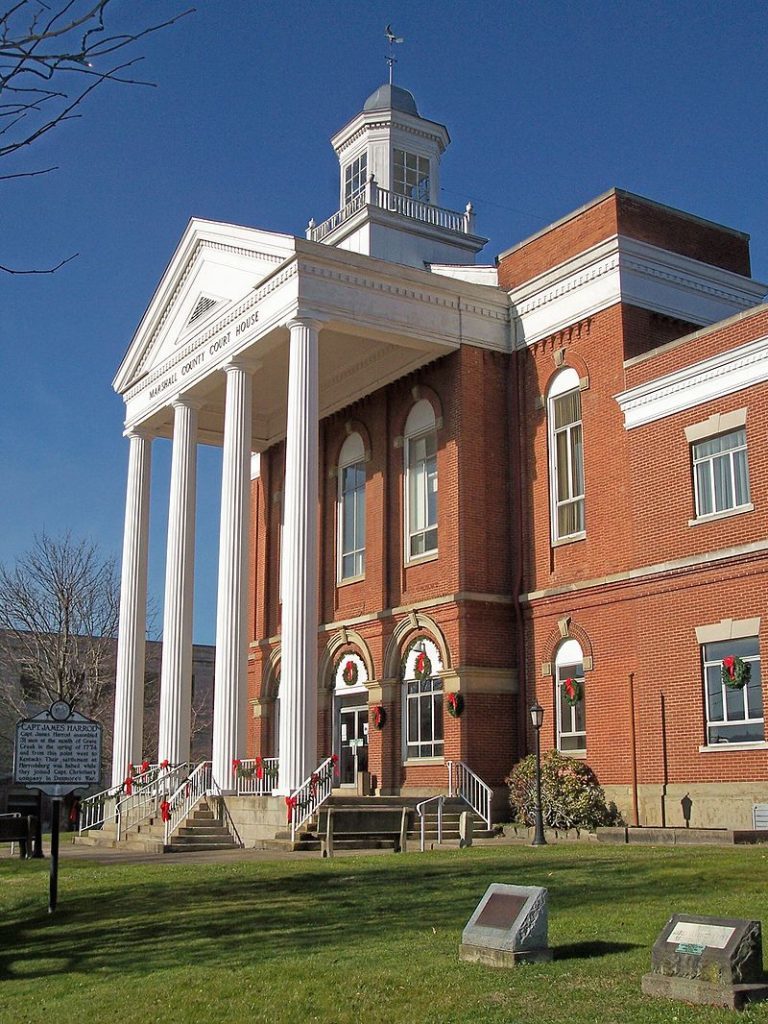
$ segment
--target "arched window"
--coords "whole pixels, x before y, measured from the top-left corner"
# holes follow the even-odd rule
[[[436,554],[438,546],[437,511],[437,442],[435,414],[431,404],[423,399],[415,404],[410,412],[405,425],[405,492],[404,496],[405,514],[406,561],[416,560],[424,556]]]
[[[352,433],[347,438],[342,447],[339,459],[338,476],[337,519],[338,581],[343,581],[363,576],[365,571],[365,486],[366,480],[364,443],[359,433]]]
[[[438,648],[432,640],[424,638],[412,645],[406,656],[403,667],[404,753],[405,760],[442,757],[444,752],[443,693],[443,681],[439,674],[443,667]]]
[[[584,500],[583,441],[579,380],[578,373],[572,368],[567,368],[556,376],[549,390],[547,403],[548,413],[552,538],[554,542],[583,536],[585,531]]]
[[[576,640],[570,639],[563,642],[557,650],[555,664],[556,705],[557,721],[557,741],[558,749],[564,752],[586,753],[586,729],[583,654],[581,647]]]

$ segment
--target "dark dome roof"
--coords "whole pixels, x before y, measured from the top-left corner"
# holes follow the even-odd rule
[[[394,85],[384,84],[368,97],[363,108],[364,112],[387,109],[397,110],[418,117],[418,112],[415,99],[409,91]]]

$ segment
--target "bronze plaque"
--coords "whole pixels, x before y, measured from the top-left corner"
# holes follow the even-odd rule
[[[510,929],[526,902],[527,897],[508,893],[493,892],[480,914],[474,923],[474,927],[494,928],[506,931]]]

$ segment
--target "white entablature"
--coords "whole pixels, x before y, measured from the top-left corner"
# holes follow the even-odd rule
[[[181,394],[194,399],[200,407],[200,441],[221,444],[224,404],[223,367],[234,358],[246,357],[256,370],[253,404],[253,451],[264,450],[285,433],[288,323],[297,316],[308,316],[320,324],[319,367],[320,416],[325,416],[464,343],[510,352],[508,301],[500,288],[400,266],[289,236],[203,221],[191,221],[131,344],[113,384],[126,401],[126,426],[146,425],[155,436],[171,436],[173,403]],[[190,323],[202,295],[217,299]]]

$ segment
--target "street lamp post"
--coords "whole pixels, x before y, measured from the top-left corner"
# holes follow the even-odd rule
[[[535,846],[546,845],[546,839],[544,833],[542,805],[541,778],[540,733],[544,717],[544,710],[536,700],[529,710],[535,734],[536,780],[536,808],[535,831],[531,845]]]

